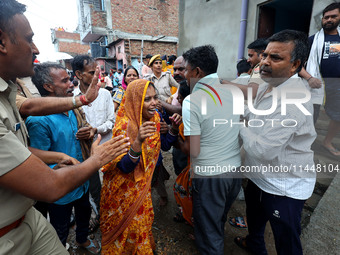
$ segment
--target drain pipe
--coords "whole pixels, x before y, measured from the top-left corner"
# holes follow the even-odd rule
[[[248,7],[248,1],[250,0],[242,0],[241,18],[240,23],[240,32],[239,37],[238,56],[238,61],[242,59],[244,57],[244,53],[246,34],[247,19]]]

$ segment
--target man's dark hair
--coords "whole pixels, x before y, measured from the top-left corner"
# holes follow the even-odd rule
[[[335,2],[333,3],[332,3],[326,7],[325,8],[323,11],[323,15],[321,16],[324,16],[326,12],[333,11],[331,10],[339,9],[339,13],[340,11],[340,2]]]
[[[186,80],[184,80],[180,82],[179,85],[180,85],[179,88],[179,93],[182,95],[183,99],[186,97],[190,94],[190,89],[189,85],[188,85]]]
[[[117,70],[123,72],[123,70],[124,69],[120,68]]]
[[[173,65],[174,61],[178,58],[174,55],[170,55],[172,56],[169,56],[168,60],[168,64]]]
[[[23,14],[26,10],[26,6],[14,0],[0,0],[0,29],[5,32],[9,34],[12,43],[15,43],[15,39],[14,34],[15,29],[12,24],[11,19],[17,14]]]
[[[249,62],[245,59],[241,59],[237,64],[237,71],[239,75],[243,73],[248,73],[248,72],[251,68],[251,66]]]
[[[36,65],[34,68],[34,74],[31,79],[33,83],[37,88],[42,97],[47,96],[48,96],[50,92],[45,89],[43,85],[46,84],[50,84],[54,85],[52,76],[51,75],[51,70],[54,69],[61,69],[66,70],[64,67],[58,64],[54,63],[44,63],[42,64]]]
[[[152,55],[151,54],[147,54],[145,57],[145,59],[151,59],[152,57]]]
[[[95,60],[91,57],[88,55],[79,55],[75,56],[71,63],[74,74],[78,70],[82,72],[84,70],[85,66],[91,63],[95,62]]]
[[[75,87],[77,87],[79,84],[78,80],[74,79],[73,80],[72,82]]]
[[[203,45],[205,46],[201,46],[193,48],[192,48],[184,53],[182,56],[183,56],[184,60],[188,62],[192,68],[194,68],[198,67],[207,75],[218,72],[217,71],[218,65],[218,58],[215,51],[214,47],[210,45]]]
[[[307,35],[303,32],[298,31],[294,30],[283,30],[273,35],[268,39],[269,43],[272,42],[277,42],[286,43],[293,42],[295,46],[291,53],[291,62],[298,60],[302,61],[301,62],[300,66],[297,68],[296,73],[300,72],[302,67],[307,59],[308,55],[308,39]]]
[[[259,54],[261,54],[266,48],[268,43],[267,39],[263,38],[258,38],[247,46],[248,49],[252,49],[253,50]]]

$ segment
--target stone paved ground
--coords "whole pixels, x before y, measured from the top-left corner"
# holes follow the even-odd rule
[[[176,177],[173,171],[170,153],[164,153],[164,164],[171,174],[170,180],[166,184],[169,196],[169,201],[168,205],[160,208],[157,194],[153,191],[152,195],[154,204],[155,218],[153,229],[158,254],[176,255],[181,254],[193,255],[198,254],[198,252],[193,241],[189,238],[189,234],[193,233],[192,227],[182,223],[177,223],[173,221],[173,217],[177,211],[177,207],[172,192],[172,186]],[[311,198],[307,200],[302,215],[302,227],[306,228],[314,211],[323,195],[334,178],[334,173],[326,176],[319,173],[314,193]],[[334,166],[339,165],[339,159],[330,155],[327,151],[322,148],[321,143],[326,133],[328,124],[328,119],[323,110],[316,126],[318,134],[316,141],[313,146],[315,153],[315,162],[324,165],[332,164]],[[240,255],[249,254],[235,245],[233,241],[234,237],[246,235],[247,231],[234,228],[227,224],[225,226],[225,254],[236,255]],[[340,254],[335,251],[326,252],[322,246],[309,242],[307,247],[308,251],[307,255],[314,254],[330,254],[328,255]],[[339,243],[340,236],[334,237],[334,230],[330,228],[328,229],[322,229],[322,238],[318,236],[318,231],[310,232],[315,234],[315,238],[331,240],[335,243]],[[266,229],[265,238],[269,255],[276,254],[273,237],[269,224]],[[245,205],[244,201],[236,201],[229,212],[229,217],[237,216],[245,214]],[[70,254],[91,254],[80,248],[77,249],[72,240],[74,240],[74,231],[72,228],[69,240],[71,244]],[[329,217],[321,219],[329,224],[339,224],[339,218],[335,223],[331,214]],[[340,202],[339,193],[327,195]],[[334,142],[339,149],[340,147],[340,136],[338,135]],[[100,239],[100,234],[98,230],[93,237]],[[312,216],[312,222],[317,221]],[[340,235],[338,230],[335,235]],[[328,200],[328,204],[333,202]],[[337,217],[340,215],[338,211]]]

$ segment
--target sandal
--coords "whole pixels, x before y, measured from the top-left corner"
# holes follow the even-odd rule
[[[247,223],[245,219],[243,218],[245,217],[240,216],[238,217],[229,218],[229,220],[228,221],[231,226],[242,229],[246,229],[247,227]]]
[[[340,156],[340,151],[336,148],[332,149],[334,148],[327,147],[324,145],[321,146],[325,149],[325,150],[331,154],[336,157]]]
[[[94,218],[91,217],[89,224],[89,234],[91,234],[97,230],[100,224],[98,217],[94,217]]]
[[[175,216],[173,218],[174,221],[178,223],[182,223],[186,221],[185,220],[183,216],[180,212],[177,212]]]
[[[245,250],[251,253],[251,250],[247,247],[246,240],[246,239],[247,238],[238,236],[234,238],[234,241],[236,245]]]
[[[96,241],[96,245],[93,241],[94,240],[88,239],[90,242],[91,243],[87,246],[83,246],[79,244],[78,245],[78,246],[83,248],[90,252],[90,253],[95,254],[100,254],[101,248],[101,247],[100,243]]]

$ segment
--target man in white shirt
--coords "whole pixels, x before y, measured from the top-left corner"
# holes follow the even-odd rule
[[[195,238],[196,244],[201,254],[224,254],[224,226],[230,206],[239,192],[242,180],[234,178],[232,172],[227,170],[237,170],[241,163],[238,137],[239,131],[239,126],[215,125],[215,120],[226,119],[238,123],[240,116],[233,113],[233,98],[229,88],[234,86],[222,86],[217,75],[218,58],[213,47],[208,45],[193,48],[182,54],[185,61],[185,77],[189,85],[193,89],[191,94],[184,99],[182,108],[185,140],[184,145],[185,152],[191,156],[194,173],[192,181],[193,193],[193,211]]]
[[[252,69],[250,63],[245,59],[241,59],[237,64],[237,73],[238,77],[230,82],[235,83],[243,85],[248,85],[248,84],[250,78],[250,74],[252,71]]]
[[[304,203],[311,195],[314,188],[316,177],[311,146],[316,137],[313,121],[313,107],[310,97],[310,93],[306,86],[306,82],[297,75],[306,59],[308,52],[307,38],[304,33],[292,30],[284,30],[270,37],[268,46],[264,52],[260,65],[260,76],[266,82],[260,85],[254,102],[254,108],[245,114],[249,125],[241,127],[240,134],[242,138],[245,151],[245,176],[249,178],[248,184],[245,193],[247,218],[249,234],[246,238],[235,237],[236,244],[257,254],[267,254],[264,239],[264,232],[267,221],[271,224],[274,236],[277,254],[291,254],[298,255],[303,253],[299,237],[301,233],[300,219]],[[270,112],[264,113],[269,108]],[[271,106],[277,104],[276,108]]]
[[[84,111],[86,118],[87,122],[94,128],[96,132],[95,137],[100,134],[102,138],[101,143],[110,140],[112,137],[112,130],[114,123],[114,107],[110,92],[106,89],[100,88],[98,94],[98,96],[90,105],[82,107]],[[95,71],[97,65],[94,59],[87,55],[78,55],[73,59],[72,64],[73,71],[77,77],[80,83],[79,87],[82,94],[86,92],[93,78]],[[97,171],[90,179],[90,191],[99,212],[101,183],[100,182],[99,174]]]

